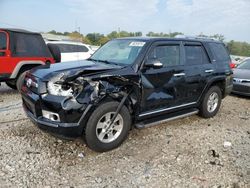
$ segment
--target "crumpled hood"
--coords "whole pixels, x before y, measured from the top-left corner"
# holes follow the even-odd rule
[[[64,62],[62,63],[50,64],[37,67],[31,70],[30,73],[36,77],[37,77],[43,80],[48,80],[52,77],[61,73],[66,73],[67,71],[67,77],[74,76],[80,74],[84,75],[85,74],[93,74],[107,71],[116,69],[121,68],[120,66],[107,64],[103,63],[98,63],[91,61],[87,60],[84,60],[80,61]]]
[[[234,72],[233,77],[235,78],[246,79],[250,79],[250,70],[246,69],[237,69],[237,68],[233,70],[233,74]]]

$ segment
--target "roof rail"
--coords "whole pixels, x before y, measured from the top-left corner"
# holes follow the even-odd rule
[[[215,41],[216,39],[210,37],[202,36],[195,36],[181,35],[176,35],[175,38],[179,38],[192,39],[204,40],[208,40]]]

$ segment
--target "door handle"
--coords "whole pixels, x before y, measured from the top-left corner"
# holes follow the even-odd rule
[[[178,73],[173,75],[176,77],[185,76],[185,73]]]
[[[212,69],[208,69],[204,71],[206,72],[204,73],[211,73],[215,71]]]

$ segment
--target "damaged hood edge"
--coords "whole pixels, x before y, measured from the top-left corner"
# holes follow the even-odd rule
[[[49,80],[53,77],[60,74],[64,74],[65,72],[65,77],[70,80],[74,79],[80,75],[85,76],[83,75],[96,74],[101,73],[106,71],[119,69],[123,68],[121,66],[113,65],[102,63],[97,63],[92,61],[86,60],[82,61],[80,61],[66,62],[54,64],[40,66],[31,70],[30,73],[36,77],[37,77],[45,81]]]

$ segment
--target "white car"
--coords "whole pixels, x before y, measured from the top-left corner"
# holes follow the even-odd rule
[[[46,41],[47,44],[56,44],[59,48],[61,52],[61,62],[73,61],[80,60],[88,59],[94,52],[94,50],[88,45],[78,42],[59,41]]]

